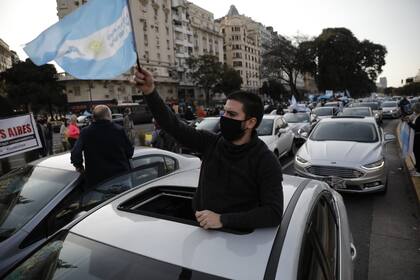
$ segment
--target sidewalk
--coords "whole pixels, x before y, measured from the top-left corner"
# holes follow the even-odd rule
[[[416,193],[419,204],[420,204],[420,177],[418,177],[410,176]],[[414,160],[410,155],[405,158],[405,163],[408,170],[411,170],[415,168]],[[400,128],[401,122],[400,122],[397,127],[397,136],[400,149],[401,147],[402,149],[402,145],[400,137]]]

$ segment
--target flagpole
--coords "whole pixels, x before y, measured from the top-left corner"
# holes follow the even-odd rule
[[[127,5],[129,13],[130,19],[130,23],[132,31],[133,36],[134,46],[136,51],[137,57],[136,62],[138,70],[140,70],[141,69],[139,57],[138,51],[136,37],[133,22],[133,17],[131,9],[131,0],[127,0]]]

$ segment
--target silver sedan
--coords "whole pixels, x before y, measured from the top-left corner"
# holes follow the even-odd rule
[[[300,149],[295,158],[294,166],[297,174],[304,177],[313,178],[326,181],[334,188],[343,192],[386,192],[388,179],[387,171],[387,163],[383,152],[385,144],[395,139],[395,135],[385,134],[372,117],[336,117],[334,118],[321,120],[310,134],[307,141]]]

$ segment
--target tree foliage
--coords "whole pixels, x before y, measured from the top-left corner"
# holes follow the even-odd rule
[[[191,70],[190,74],[191,78],[196,85],[203,88],[206,94],[206,104],[209,104],[210,100],[211,94],[217,92],[221,92],[228,94],[241,88],[242,83],[242,79],[239,73],[231,67],[223,64],[219,62],[217,57],[212,55],[204,55],[197,57],[191,57],[187,59],[187,65]]]
[[[273,39],[273,43],[271,49],[263,55],[263,64],[262,71],[264,77],[270,80],[277,80],[288,86],[292,95],[295,95],[298,99],[302,99],[302,92],[299,91],[297,87],[297,81],[299,77],[302,77],[304,71],[308,66],[309,61],[306,56],[305,52],[301,50],[301,44],[308,39],[305,37],[298,36],[293,39],[288,39],[280,36]]]
[[[410,96],[420,96],[420,82],[414,82],[405,85],[402,87],[397,88],[391,87],[386,88],[385,90],[385,94],[390,95]]]
[[[319,89],[323,91],[328,90],[340,91],[349,90],[354,97],[359,97],[376,90],[375,82],[382,69],[385,64],[385,56],[387,52],[386,48],[380,44],[376,44],[367,40],[360,41],[355,37],[351,31],[345,28],[327,28],[315,39],[301,44],[301,54],[305,61],[302,65],[303,70],[310,72],[315,78]]]
[[[228,94],[241,89],[242,82],[243,82],[241,77],[239,73],[233,68],[227,65],[224,65],[223,68],[221,75],[220,83],[215,87],[215,91],[220,92],[224,92],[222,93]]]
[[[289,93],[281,82],[277,80],[271,79],[269,80],[264,82],[262,87],[261,89],[261,93],[269,95],[272,99],[281,102],[287,101],[289,99],[290,95]]]
[[[52,64],[48,64],[41,66],[37,66],[28,59],[13,65],[13,67],[0,74],[0,80],[4,81],[8,99],[12,103],[16,106],[20,106],[27,111],[37,111],[45,109],[52,115],[54,107],[62,107],[66,102],[66,98],[63,92],[63,88],[57,81],[57,73],[55,68]]]

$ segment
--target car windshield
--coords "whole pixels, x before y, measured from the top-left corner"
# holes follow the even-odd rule
[[[329,107],[325,108],[317,108],[313,110],[313,113],[317,115],[318,116],[332,116],[333,114],[333,108]]]
[[[325,106],[334,107],[339,107],[339,103],[333,102],[329,103],[325,103],[324,107]]]
[[[220,277],[197,271],[192,270],[137,254],[98,242],[70,233],[63,232],[38,250],[34,254],[4,278],[8,280],[15,279],[83,279],[87,280],[110,279],[148,279],[152,280],[181,279],[195,279],[199,280],[204,279],[225,279]]]
[[[268,136],[273,134],[273,127],[274,119],[267,119],[263,118],[260,124],[257,129],[258,136]]]
[[[371,116],[371,114],[368,108],[347,108],[343,110],[342,116]]]
[[[288,113],[284,115],[284,119],[285,119],[287,123],[308,123],[310,122],[310,118],[308,114],[304,113]]]
[[[351,105],[353,106],[351,107],[369,107],[373,110],[378,110],[380,109],[379,104],[375,103],[356,103]]]
[[[38,213],[48,202],[71,182],[79,177],[79,173],[71,171],[67,171],[42,167],[28,166],[8,174],[0,178],[0,242],[10,237]]]
[[[219,118],[215,118],[207,119],[205,118],[200,122],[196,124],[196,129],[200,130],[204,130],[208,131],[217,132],[219,127]]]
[[[376,130],[375,125],[371,123],[357,122],[324,122],[317,125],[310,137],[311,140],[318,141],[344,141],[361,142],[372,143],[378,141],[378,136]]]
[[[396,102],[384,102],[382,105],[383,108],[387,108],[398,107]]]

